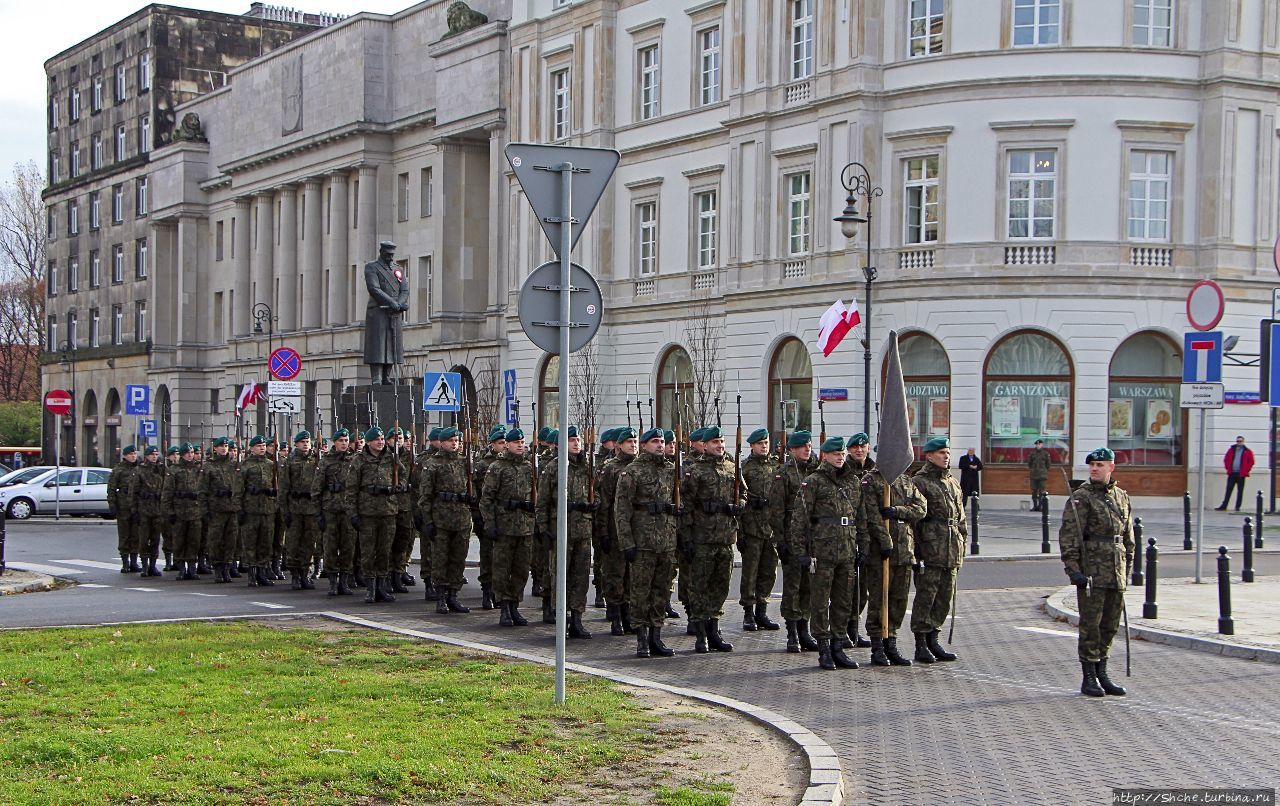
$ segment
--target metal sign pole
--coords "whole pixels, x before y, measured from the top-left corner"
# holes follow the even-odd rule
[[[1201,409],[1199,429],[1198,464],[1198,476],[1197,525],[1195,547],[1195,580],[1197,584],[1202,583],[1202,558],[1201,554],[1202,546],[1204,521],[1205,481],[1205,448],[1207,409]]]
[[[1276,434],[1277,430],[1277,410],[1273,405],[1270,409],[1269,454],[1270,478],[1269,501],[1270,505],[1268,511],[1271,515],[1276,512],[1277,456],[1276,458],[1277,444]]]
[[[55,520],[60,520],[60,488],[59,481],[61,472],[60,455],[60,442],[62,437],[61,430],[61,415],[55,415],[55,431],[54,444],[55,466],[54,486],[55,492]]]
[[[572,207],[573,162],[565,162],[560,167],[562,201],[561,212],[559,351],[559,435],[558,462],[556,558],[556,653],[555,703],[560,705],[565,703],[565,684],[568,512],[568,477],[569,441],[568,432],[571,293]]]

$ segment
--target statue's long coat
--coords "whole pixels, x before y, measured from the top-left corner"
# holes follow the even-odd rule
[[[409,303],[409,287],[407,275],[397,278],[395,274],[397,267],[375,260],[365,264],[364,275],[369,297],[366,313],[364,337],[364,363],[369,364],[401,364],[404,360],[402,333],[403,314],[399,310]]]

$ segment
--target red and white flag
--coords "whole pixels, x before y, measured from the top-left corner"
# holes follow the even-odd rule
[[[251,381],[244,385],[236,403],[236,413],[238,417],[243,409],[249,406],[256,405],[260,399],[264,396],[265,390],[263,385]]]
[[[855,298],[847,310],[842,300],[838,300],[824,312],[819,322],[820,328],[817,343],[818,348],[822,350],[823,356],[828,357],[852,328],[861,322]]]

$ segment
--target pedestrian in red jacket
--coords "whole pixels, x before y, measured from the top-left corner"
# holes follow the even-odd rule
[[[1236,438],[1235,444],[1228,449],[1224,457],[1224,464],[1228,477],[1226,491],[1222,504],[1215,509],[1221,511],[1226,510],[1233,488],[1236,493],[1235,511],[1240,512],[1245,482],[1254,464],[1254,454],[1245,444],[1245,438],[1241,435]]]

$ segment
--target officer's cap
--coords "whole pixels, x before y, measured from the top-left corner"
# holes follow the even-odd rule
[[[127,455],[131,453],[136,453],[138,449],[137,449],[136,445],[131,444],[125,446],[122,451],[122,455]]]
[[[395,251],[397,247],[395,243],[387,240],[379,241],[379,249],[382,251]]]
[[[675,433],[671,430],[664,430],[663,434],[665,442],[674,443],[675,441]]]
[[[720,427],[716,426],[703,427],[701,438],[703,442],[719,438],[723,438],[723,433]]]
[[[385,438],[385,433],[379,426],[373,426],[366,431],[363,438],[368,441]]]
[[[934,437],[927,441],[922,448],[922,453],[931,453],[942,449],[949,448],[949,440],[945,437]]]
[[[854,446],[869,445],[869,436],[864,432],[858,432],[848,438],[848,446]]]
[[[489,433],[488,440],[490,443],[498,441],[507,439],[507,431],[505,427],[506,426],[498,425],[493,427]]]
[[[332,440],[335,441],[342,438],[348,438],[351,436],[351,432],[345,428],[339,428],[334,432],[332,436]]]
[[[214,447],[229,445],[231,442],[230,438],[223,436],[214,439],[213,444]]]
[[[628,426],[629,427],[619,427],[615,429],[615,440],[619,442],[637,438],[637,430]]]
[[[1114,462],[1115,458],[1114,452],[1110,449],[1106,447],[1099,447],[1089,453],[1086,459],[1086,464],[1097,461]]]
[[[790,434],[787,440],[787,448],[799,448],[809,444],[812,440],[812,436],[810,432],[806,430],[798,430]]]
[[[266,438],[261,435],[256,435],[250,439],[249,443],[249,447],[251,447],[262,444],[266,444]]]
[[[450,426],[440,429],[439,438],[441,440],[448,440],[460,435],[461,433],[458,428]]]
[[[311,439],[311,435],[308,431],[304,429],[296,433],[293,439],[293,443],[297,443],[303,440],[307,440]]]
[[[663,440],[664,438],[663,430],[656,428],[651,428],[643,433],[640,437],[640,443],[646,443],[652,440]]]
[[[750,433],[747,439],[748,444],[754,444],[769,438],[769,433],[767,429],[763,428],[758,428]]]
[[[846,440],[842,437],[836,436],[832,436],[822,443],[821,450],[824,452],[829,452],[836,453],[846,450]]]
[[[150,455],[159,453],[159,448],[154,445],[150,445],[152,446],[147,446],[144,452],[144,455]]]
[[[519,427],[507,430],[505,438],[508,442],[512,442],[522,440],[525,438],[525,434]]]

